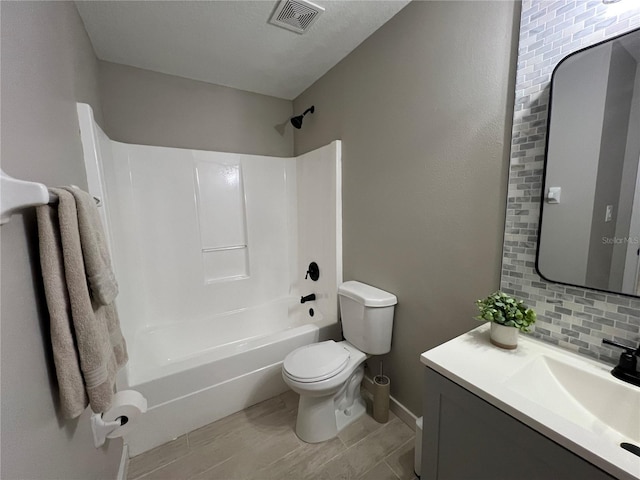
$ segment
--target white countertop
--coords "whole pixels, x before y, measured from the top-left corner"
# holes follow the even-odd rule
[[[560,361],[608,380],[612,379],[628,388],[628,385],[610,375],[611,367],[520,334],[518,347],[514,350],[506,350],[493,346],[489,340],[489,324],[485,324],[473,330],[422,354],[420,362],[432,369],[593,464],[617,478],[635,480],[640,479],[640,458],[618,446],[621,441],[639,444],[607,426],[581,421],[579,407],[566,396],[560,395],[556,398],[549,398],[548,390],[541,388],[541,396],[546,395],[542,402],[532,401],[529,395],[520,393],[513,386],[512,376],[527,367],[535,359],[542,356]],[[554,407],[555,413],[544,407],[543,403],[557,401]],[[640,400],[640,388],[631,386],[638,389],[638,397]],[[566,415],[560,415],[559,411],[566,411]],[[560,388],[557,383],[554,387],[554,391]],[[611,408],[615,409],[616,405],[612,403]]]

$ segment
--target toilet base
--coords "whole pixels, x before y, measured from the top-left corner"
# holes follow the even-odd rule
[[[350,378],[336,394],[317,397],[301,394],[299,402],[296,424],[296,434],[303,441],[309,443],[320,443],[336,437],[339,431],[366,413],[366,405],[360,393],[360,385],[364,372],[364,366],[360,365]]]
[[[356,420],[363,416],[366,412],[366,405],[364,400],[360,395],[354,402],[354,403],[348,412],[336,410],[336,418],[337,428],[338,432]]]
[[[296,426],[296,435],[303,441],[307,443],[320,443],[331,439],[337,436],[339,431],[361,417],[366,413],[366,405],[363,398],[358,394],[351,407],[345,411],[336,409],[333,396],[332,398],[300,396]]]

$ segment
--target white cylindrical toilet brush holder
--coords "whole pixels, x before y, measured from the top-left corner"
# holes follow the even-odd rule
[[[383,375],[378,375],[373,378],[373,418],[380,423],[386,423],[389,418],[389,405],[390,385],[390,381],[388,377]]]

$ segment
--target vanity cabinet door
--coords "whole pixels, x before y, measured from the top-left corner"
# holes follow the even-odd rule
[[[426,368],[426,379],[423,400],[424,423],[423,428],[421,479],[426,480],[550,480],[554,479],[571,480],[598,480],[614,478],[593,465],[439,374],[432,369]]]

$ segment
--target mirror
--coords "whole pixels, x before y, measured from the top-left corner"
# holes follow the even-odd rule
[[[548,281],[631,295],[640,296],[640,69],[640,29],[572,54],[560,62],[553,73],[551,82],[548,132],[540,226],[536,266],[539,274]]]

